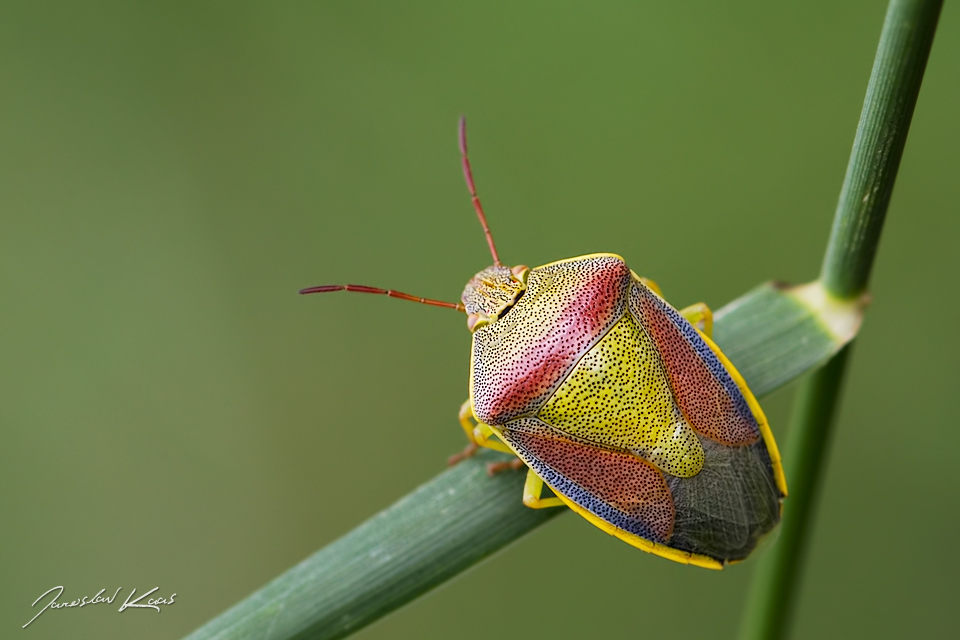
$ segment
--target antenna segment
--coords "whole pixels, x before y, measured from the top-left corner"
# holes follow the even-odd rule
[[[374,294],[386,295],[390,297],[436,306],[454,309],[461,312],[466,312],[463,304],[440,301],[419,297],[396,291],[361,285],[346,284],[348,285],[324,285],[306,288],[299,291],[300,294],[326,293],[328,292],[345,291]]]
[[[466,121],[464,116],[461,116],[459,123],[459,145],[461,154],[463,170],[466,182],[472,198],[472,202],[483,229],[495,266],[502,266],[496,249],[495,244],[479,199],[476,190],[468,157],[467,150]]]

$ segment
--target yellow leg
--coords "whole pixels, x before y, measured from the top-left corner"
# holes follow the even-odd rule
[[[680,310],[680,314],[698,329],[708,337],[712,338],[713,319],[712,312],[706,304],[701,302],[692,305]]]
[[[523,492],[523,503],[527,506],[535,509],[564,506],[564,504],[558,497],[546,498],[542,499],[540,497],[543,487],[543,481],[532,469],[528,469],[528,473],[526,479]]]
[[[511,449],[500,441],[495,434],[494,430],[490,426],[483,423],[479,423],[473,430],[473,440],[480,446],[494,450],[513,454]]]
[[[650,279],[640,276],[635,272],[631,270],[631,273],[634,279],[640,282],[650,289],[654,291],[658,296],[663,297],[662,293],[659,287],[656,282]]]
[[[639,280],[646,286],[660,296],[663,297],[661,290],[656,282],[648,278],[640,277]]]
[[[471,457],[476,454],[479,446],[473,435],[473,431],[475,424],[473,420],[471,400],[467,399],[461,406],[459,413],[459,422],[467,437],[469,444],[460,452],[449,457],[447,461],[447,466],[452,466],[463,460]]]
[[[471,400],[467,399],[461,406],[458,417],[461,426],[470,442],[476,444],[473,434],[474,428],[477,424],[473,416]]]
[[[490,449],[512,453],[510,449],[499,441],[491,428],[487,425],[476,421],[474,417],[470,400],[469,399],[462,404],[459,413],[459,421],[469,441],[468,445],[463,451],[448,458],[447,462],[448,466],[452,466],[465,459],[474,456],[480,446]]]

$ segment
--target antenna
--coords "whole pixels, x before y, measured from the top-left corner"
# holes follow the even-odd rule
[[[344,291],[385,295],[392,297],[434,306],[444,307],[454,309],[461,312],[465,312],[464,306],[459,303],[453,303],[423,298],[396,291],[361,285],[346,284],[348,285],[324,285],[305,288],[299,291],[300,294],[327,293],[327,292]]]
[[[467,148],[466,121],[465,116],[461,116],[459,123],[459,144],[462,160],[462,165],[465,179],[472,198],[472,202],[483,229],[495,266],[503,266],[498,256],[494,241],[477,194],[468,157]]]

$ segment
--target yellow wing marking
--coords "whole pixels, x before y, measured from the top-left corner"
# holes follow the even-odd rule
[[[704,466],[704,453],[701,443],[677,406],[655,345],[628,314],[623,317],[592,350],[581,358],[574,370],[539,412],[540,418],[560,431],[606,448],[633,452],[669,474],[679,477],[695,476]]]

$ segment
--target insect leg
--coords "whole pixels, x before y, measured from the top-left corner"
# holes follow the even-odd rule
[[[490,449],[512,453],[512,451],[498,440],[489,426],[476,421],[473,416],[471,401],[467,399],[462,405],[459,412],[459,421],[469,441],[467,447],[459,453],[449,457],[447,461],[448,466],[452,466],[465,459],[473,457],[481,446]]]
[[[489,463],[487,466],[487,474],[492,477],[503,471],[512,470],[518,470],[524,467],[524,462],[519,458],[515,458],[515,459],[503,462]]]
[[[479,445],[494,450],[509,453],[514,453],[511,449],[497,438],[493,429],[488,425],[480,423],[473,429],[473,439]]]
[[[468,398],[461,406],[459,413],[459,422],[467,437],[469,444],[460,452],[449,457],[447,461],[448,466],[452,466],[476,454],[479,446],[474,437],[473,432],[475,426],[475,422],[473,418],[471,401]]]
[[[701,302],[689,306],[679,311],[679,313],[705,335],[712,338],[713,318],[712,312],[706,304]]]
[[[544,484],[542,479],[531,469],[528,470],[523,492],[523,503],[527,506],[535,509],[564,506],[564,503],[558,497],[548,498],[540,498]]]
[[[645,285],[652,290],[658,295],[662,297],[661,290],[656,282],[650,279],[642,277],[637,278]]]

